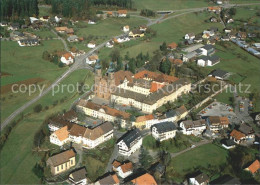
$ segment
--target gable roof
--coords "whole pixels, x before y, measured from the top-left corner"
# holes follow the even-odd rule
[[[121,164],[119,161],[115,160],[114,161],[112,164],[113,167],[116,168],[120,166]]]
[[[203,49],[208,50],[215,49],[215,47],[211,45],[208,44],[202,47]]]
[[[200,174],[194,177],[196,181],[200,184],[206,182],[207,182],[211,179],[206,175],[208,174],[201,173]]]
[[[65,119],[61,116],[57,116],[53,118],[52,117],[49,121],[49,124],[54,125],[56,127],[63,128],[61,127],[68,126],[68,130],[69,129],[71,128],[73,124],[66,120],[63,120]]]
[[[231,136],[237,140],[239,140],[244,137],[245,137],[245,134],[244,134],[240,132],[235,129],[230,133],[230,137]]]
[[[70,53],[68,52],[64,54],[61,56],[65,57],[66,61],[67,60],[70,58],[72,58],[73,60],[74,56]]]
[[[70,159],[71,158],[76,156],[75,152],[72,150],[69,150],[65,151],[61,153],[55,155],[51,157],[50,156],[48,160],[54,167],[59,165],[62,164],[63,164],[69,161]]]
[[[69,131],[69,134],[73,136],[78,136],[76,137],[82,136],[83,137],[86,130],[86,128],[77,124],[73,124],[73,125]]]
[[[133,166],[132,162],[127,162],[129,163],[125,163],[120,166],[124,174],[125,173],[133,170]]]
[[[152,126],[152,128],[155,127],[157,128],[158,133],[162,133],[167,132],[174,130],[178,130],[177,129],[173,122],[162,122],[164,123],[159,123]]]
[[[260,164],[259,160],[255,160],[247,169],[252,173],[253,173],[257,172],[260,168]]]
[[[120,182],[116,174],[112,175],[109,175],[103,178],[98,181],[100,185],[109,185],[118,184]]]
[[[118,10],[118,14],[127,14],[127,10]]]
[[[69,121],[73,119],[77,118],[77,113],[72,109],[63,114],[63,117],[64,119]]]
[[[134,143],[132,143],[136,140],[140,140],[142,137],[140,132],[139,129],[136,128],[136,129],[131,130],[124,134],[118,141],[118,143],[122,141],[126,144],[129,149]]]
[[[184,126],[186,129],[191,128],[205,126],[206,125],[206,121],[203,119],[194,121],[190,120],[187,120],[182,122]]]
[[[179,79],[176,77],[167,75],[154,72],[148,71],[149,70],[144,70],[139,72],[134,75],[134,78],[138,79],[142,78],[140,79],[148,78],[158,82],[166,82],[170,83],[174,82]]]
[[[91,128],[87,128],[85,133],[84,136],[84,137],[89,139],[94,140],[111,131],[112,129],[113,131],[113,124],[112,126],[111,122],[104,122],[104,123],[97,126],[98,127]]]
[[[150,120],[154,119],[154,117],[151,113],[150,115],[146,115],[137,117],[135,122],[141,122]]]
[[[68,138],[69,137],[68,126],[65,126],[61,128],[60,129],[55,131],[54,133],[60,141],[62,141]]]
[[[166,47],[173,49],[177,48],[178,45],[174,42],[173,42],[167,45],[169,46]]]
[[[240,125],[239,130],[240,131],[246,135],[254,133],[254,131],[252,127],[244,123]]]
[[[55,30],[58,31],[65,31],[69,28],[65,27],[56,27]]]
[[[138,177],[130,181],[133,183],[137,185],[157,185],[157,184],[153,176],[148,173],[145,173],[145,174]]]
[[[86,175],[87,173],[85,168],[82,168],[78,170],[73,172],[73,173],[70,174],[75,182],[78,182],[84,179],[86,179]]]
[[[222,78],[228,74],[229,73],[223,70],[217,69],[216,69],[212,71],[209,75],[220,77]]]
[[[119,71],[118,71],[114,73],[115,81],[115,85],[117,86],[121,84],[126,79],[131,83],[133,82],[132,75],[133,77],[133,73],[129,71],[125,71],[121,70]]]

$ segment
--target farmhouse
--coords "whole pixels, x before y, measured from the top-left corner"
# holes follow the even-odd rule
[[[126,156],[130,156],[132,154],[138,149],[141,147],[142,143],[142,137],[139,130],[138,129],[134,129],[130,131],[129,131],[120,138],[117,143],[119,152],[119,154]]]
[[[77,105],[77,108],[86,115],[89,116],[105,121],[118,122],[121,126],[122,127],[126,127],[126,125],[129,121],[130,123],[130,115],[129,113],[118,110],[105,105],[101,105],[93,103],[93,102],[81,99]]]
[[[90,64],[94,64],[98,61],[96,60],[100,60],[99,59],[98,55],[92,55],[86,58],[86,63],[92,65]]]
[[[202,134],[202,133],[206,128],[206,121],[202,119],[200,120],[198,120],[194,121],[190,120],[182,121],[180,124],[181,129],[182,127],[182,133],[186,135],[198,135]]]
[[[243,132],[237,131],[235,128],[230,134],[230,139],[232,139],[235,143],[239,144],[244,141],[246,137],[245,134],[241,133]]]
[[[65,144],[65,143],[69,141],[69,137],[68,126],[65,126],[63,127],[58,130],[57,130],[50,135],[50,142],[56,145],[61,146]]]
[[[128,36],[131,38],[136,38],[145,36],[144,35],[144,33],[138,29],[136,29],[134,30],[129,32]]]
[[[75,171],[69,175],[69,179],[68,179],[72,184],[79,185],[86,185],[87,183],[87,179],[86,175],[87,173],[85,168],[80,168],[82,169],[79,169]]]
[[[61,60],[61,62],[67,65],[69,65],[73,63],[74,61],[74,57],[71,53],[67,52],[68,53],[63,54],[60,60]]]
[[[161,142],[161,141],[173,138],[175,137],[177,129],[173,122],[162,122],[164,123],[159,123],[152,126],[151,128],[152,132],[152,136],[157,140]]]
[[[126,17],[127,15],[127,10],[118,10],[117,15],[118,13],[118,17]]]
[[[132,174],[133,172],[133,166],[132,162],[128,162],[121,164],[118,168],[117,166],[117,170],[116,168],[118,176],[122,177],[120,178],[125,178]]]
[[[65,33],[67,29],[68,31],[68,28],[66,27],[56,27],[55,30],[60,33]]]
[[[222,129],[227,128],[229,124],[229,121],[227,117],[211,116],[206,119],[211,131],[217,132]]]
[[[47,162],[46,162],[48,167],[49,165],[51,170],[52,175],[56,175],[67,171],[74,166],[75,166],[76,160],[75,161],[76,153],[72,150],[68,150],[61,153],[60,153],[48,158]]]

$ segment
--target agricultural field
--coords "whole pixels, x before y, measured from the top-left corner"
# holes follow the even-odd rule
[[[0,160],[1,166],[0,168],[1,178],[0,184],[40,184],[40,179],[34,174],[32,170],[34,166],[40,159],[37,154],[32,152],[33,141],[34,135],[37,132],[45,118],[55,113],[60,112],[64,110],[69,110],[72,103],[79,97],[79,93],[69,93],[66,89],[62,92],[58,93],[54,96],[50,93],[45,96],[39,101],[26,110],[24,114],[31,112],[34,106],[38,104],[42,105],[44,109],[42,112],[38,113],[33,113],[27,116],[15,127],[13,129],[9,137],[1,151],[1,156]],[[77,82],[81,82],[86,79],[85,83],[87,84],[93,82],[93,78],[92,74],[88,72],[84,68],[84,70],[75,71],[67,78],[61,83],[65,85],[72,84],[76,84]],[[58,105],[53,105],[54,101],[58,101]],[[62,98],[65,101],[61,101]],[[48,109],[45,109],[47,107],[48,105]]]
[[[2,63],[1,67],[1,71],[7,74],[1,78],[1,89],[2,95],[1,97],[3,102],[2,107],[2,115],[1,119],[3,120],[10,114],[15,110],[33,97],[28,97],[28,93],[12,93],[11,90],[12,84],[24,84],[28,85],[33,84],[39,84],[47,86],[63,73],[67,68],[60,68],[56,65],[50,62],[46,61],[42,59],[42,54],[45,50],[50,52],[55,50],[59,50],[64,47],[60,40],[50,40],[48,41],[42,41],[42,44],[40,46],[32,47],[21,47],[15,42],[6,41],[1,43],[2,45],[1,49],[2,57],[1,59]],[[32,94],[35,96],[37,94]]]
[[[202,146],[200,146],[184,153],[176,157],[172,158],[166,170],[166,176],[169,176],[168,177],[176,182],[181,182],[185,179],[185,175],[192,172],[197,168],[208,168],[210,164],[210,166],[214,166],[218,167],[221,165],[225,164],[227,161],[228,151],[221,147],[213,144],[206,144]]]

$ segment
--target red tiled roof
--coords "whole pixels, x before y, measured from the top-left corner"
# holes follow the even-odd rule
[[[121,163],[115,160],[112,164],[114,168],[116,168],[120,166],[121,164]]]
[[[154,119],[154,116],[152,114],[148,115],[140,116],[136,118],[136,122],[141,122],[150,120]]]
[[[259,160],[255,160],[248,168],[248,170],[252,173],[253,173],[257,172],[260,168],[260,164]]]
[[[177,44],[175,42],[171,42],[173,43],[168,44],[168,48],[174,49],[177,48]]]
[[[159,89],[160,89],[165,86],[164,84],[156,83],[157,82],[152,82],[151,85],[150,92],[155,92]]]
[[[73,59],[75,57],[70,53],[68,52],[62,55],[62,56],[66,58],[67,61],[70,57]]]
[[[127,10],[118,10],[118,14],[127,14]]]
[[[121,164],[121,168],[123,172],[123,173],[133,170],[133,164],[131,162],[127,162],[129,163],[126,163],[122,165]]]
[[[242,133],[234,129],[230,134],[230,136],[231,136],[237,140],[239,140],[244,137],[245,137],[245,134]]]
[[[171,83],[179,79],[176,77],[163,74],[158,73],[145,70],[139,72],[134,75],[134,78],[139,79],[141,79],[148,78],[158,82],[166,82]]]
[[[143,175],[136,178],[130,181],[137,185],[157,185],[157,184],[154,178],[149,174],[147,173]]]

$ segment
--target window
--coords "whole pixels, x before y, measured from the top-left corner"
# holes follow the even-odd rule
[[[73,164],[73,160],[71,160],[71,166]]]
[[[61,170],[63,170],[63,163],[61,166]]]
[[[57,173],[59,170],[59,165],[57,168]]]

